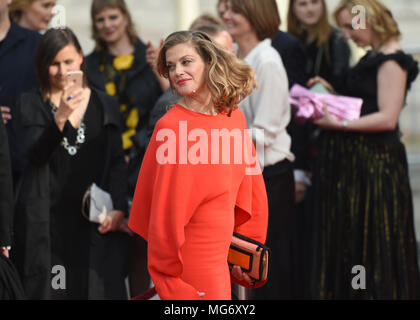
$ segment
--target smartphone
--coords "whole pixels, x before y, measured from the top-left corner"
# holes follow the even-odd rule
[[[317,83],[310,88],[310,91],[317,93],[327,94],[331,93],[319,82]]]
[[[71,71],[67,72],[66,77],[67,75],[67,84],[72,83],[73,85],[73,90],[84,87],[83,86],[83,71],[77,70],[79,71]]]

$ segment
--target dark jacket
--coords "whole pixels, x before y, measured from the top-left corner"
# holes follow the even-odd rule
[[[59,145],[61,139],[51,135],[50,143],[44,143],[41,147],[43,152],[37,152],[37,155],[28,156],[30,160],[28,165],[25,169],[18,187],[15,220],[15,241],[13,245],[12,257],[21,275],[27,297],[34,299],[48,299],[50,296],[52,271],[51,260],[50,213],[51,200],[49,158],[52,153]],[[125,271],[121,262],[124,258],[127,236],[118,232],[111,232],[101,236],[97,230],[97,225],[92,223],[90,231],[89,255],[89,299],[99,299],[118,298],[125,294],[124,281]],[[118,110],[115,99],[101,92],[96,92],[102,105],[104,114],[103,125],[106,131],[105,164],[102,178],[99,186],[111,194],[115,207],[127,210],[126,199],[126,170],[121,143]],[[19,107],[19,123],[25,137],[25,150],[31,150],[39,140],[43,133],[51,127],[51,116],[44,107],[40,94],[23,94]]]
[[[134,145],[130,150],[130,162],[128,168],[128,172],[129,180],[136,183],[138,175],[137,169],[141,162],[144,152],[144,147],[148,142],[146,139],[146,133],[151,110],[162,93],[162,91],[154,73],[146,61],[146,52],[147,46],[139,39],[135,46],[133,67],[127,70],[126,87],[126,94],[134,100],[134,105],[138,108],[139,122],[136,131],[136,135],[132,139]],[[94,51],[86,57],[87,75],[88,81],[90,86],[99,90],[105,91],[105,80],[100,70],[100,66],[105,53]],[[130,194],[133,195],[134,189],[130,186]]]
[[[15,175],[22,171],[23,167],[20,145],[14,126],[15,110],[16,103],[22,93],[30,90],[36,86],[36,80],[34,66],[34,54],[41,35],[37,32],[23,28],[18,25],[11,19],[11,27],[0,47],[0,106],[10,106],[12,114],[12,120],[6,125],[11,153],[12,165]]]
[[[310,77],[320,76],[329,82],[337,90],[342,87],[346,74],[349,69],[350,59],[350,49],[346,39],[342,35],[338,29],[333,28],[328,39],[327,43],[320,47],[317,46],[316,40],[310,44],[305,46],[305,53],[307,58],[306,63],[306,71]]]
[[[305,53],[303,46],[299,39],[288,33],[279,30],[278,32],[272,41],[272,45],[279,53],[283,62],[288,77],[289,83],[289,89],[296,83],[301,85],[305,87],[308,80],[309,80],[309,76],[306,72],[305,67],[306,60]]]
[[[317,47],[316,40],[310,44],[305,46],[305,52],[307,59],[305,64],[306,70],[310,77],[319,76],[325,79],[338,91],[343,87],[346,75],[349,69],[350,61],[350,49],[346,39],[340,33],[339,29],[333,28],[327,43],[320,47]],[[301,149],[307,153],[298,158],[296,165],[304,170],[309,171],[313,171],[313,165],[317,156],[317,149],[316,142],[320,133],[320,129],[310,121],[306,121],[304,125],[304,129],[302,133],[303,139],[298,139],[303,142],[300,143]]]
[[[135,46],[133,67],[127,70],[126,87],[127,94],[134,99],[134,105],[138,108],[139,114],[139,122],[137,130],[138,131],[145,129],[147,125],[149,114],[157,100],[162,93],[162,91],[154,73],[145,60],[147,46],[139,39]],[[100,66],[103,58],[103,53],[96,51],[94,51],[86,57],[87,77],[89,86],[105,92],[105,80],[100,70]]]
[[[2,119],[0,119],[0,246],[11,246],[13,213],[13,187],[8,143],[6,131]]]

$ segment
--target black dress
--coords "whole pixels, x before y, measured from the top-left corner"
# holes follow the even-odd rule
[[[306,58],[304,66],[306,72],[310,78],[317,76],[322,77],[330,83],[337,89],[342,87],[342,75],[348,71],[350,60],[350,49],[346,39],[340,33],[338,29],[333,28],[326,43],[321,46],[317,45],[317,39],[310,43],[304,46]],[[314,191],[314,184],[307,187],[305,198],[301,203],[297,204],[295,217],[296,223],[295,240],[296,246],[295,253],[295,278],[294,280],[297,299],[305,299],[310,297],[307,284],[311,281],[310,277],[312,268],[309,258],[311,251],[311,244],[310,231],[313,224],[312,220],[313,216],[312,199]],[[296,138],[297,143],[292,150],[296,153],[295,168],[311,173],[315,170],[314,165],[318,154],[317,145],[317,141],[321,129],[310,121],[307,121],[302,124],[297,125],[300,129]]]
[[[66,273],[66,290],[52,290],[52,298],[59,298],[88,299],[89,244],[91,223],[81,215],[81,203],[84,193],[92,182],[99,184],[104,168],[105,147],[106,139],[105,130],[102,130],[103,112],[97,97],[93,92],[83,120],[86,127],[86,140],[75,156],[71,156],[61,145],[53,154],[50,161],[50,190],[52,191],[50,216],[51,222],[52,265],[61,265],[65,267]],[[76,141],[77,131],[67,122],[66,135],[71,145]],[[77,229],[77,237],[73,236]]]
[[[313,242],[310,289],[311,297],[317,299],[415,299],[420,297],[420,284],[415,235],[413,221],[413,208],[405,147],[400,141],[400,133],[398,127],[393,131],[370,134],[335,131],[322,131],[318,147],[319,155],[313,179],[314,193],[312,234]],[[363,98],[362,116],[378,111],[377,98],[377,73],[381,64],[389,60],[395,60],[407,73],[407,91],[418,74],[418,66],[411,56],[400,51],[389,55],[369,53],[350,71],[346,77],[343,94]],[[363,284],[363,274],[352,269],[357,265],[365,267],[365,290],[353,288]]]

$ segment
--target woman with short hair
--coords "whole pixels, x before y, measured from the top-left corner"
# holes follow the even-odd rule
[[[262,288],[255,290],[255,297],[261,299],[290,299],[293,295],[292,233],[295,201],[295,195],[293,171],[293,164],[295,157],[291,150],[291,138],[286,129],[291,119],[291,110],[289,102],[288,85],[288,78],[280,56],[276,50],[271,46],[271,40],[278,32],[280,21],[276,0],[227,0],[227,10],[223,16],[229,32],[238,46],[237,56],[249,64],[255,71],[258,82],[258,88],[248,97],[239,104],[245,115],[249,129],[259,129],[252,132],[263,131],[262,135],[254,134],[252,137],[257,146],[257,151],[263,170],[263,175],[267,188],[269,208],[269,221],[267,239],[267,244],[271,250],[271,264],[268,283]]]

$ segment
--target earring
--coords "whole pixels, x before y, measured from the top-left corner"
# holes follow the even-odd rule
[[[194,89],[193,88],[192,93],[196,93],[196,89]]]

